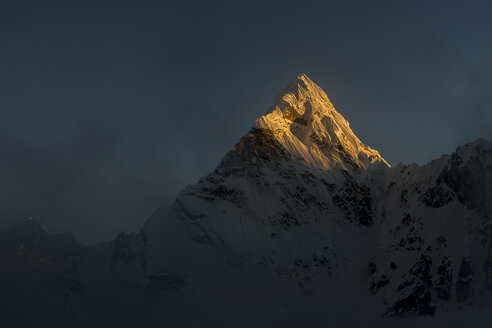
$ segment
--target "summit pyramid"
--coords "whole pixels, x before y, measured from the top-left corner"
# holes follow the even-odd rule
[[[390,167],[388,163],[383,159],[377,151],[362,143],[350,128],[349,124],[334,107],[324,91],[304,74],[299,74],[274,98],[274,102],[265,115],[255,121],[251,130],[233,149],[233,153],[244,158],[248,157],[248,153],[258,153],[266,155],[282,154],[291,158],[301,160],[317,170],[364,168],[362,169],[378,169]]]

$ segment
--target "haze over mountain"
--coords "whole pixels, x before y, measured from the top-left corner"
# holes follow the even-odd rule
[[[231,2],[123,0],[115,1],[5,0],[0,3],[0,109],[0,181],[0,197],[4,200],[0,209],[0,230],[28,216],[38,218],[53,232],[76,231],[80,241],[87,244],[111,239],[117,232],[138,230],[155,208],[172,203],[178,192],[214,169],[222,157],[271,103],[271,98],[298,72],[305,72],[329,93],[330,99],[362,141],[375,147],[390,165],[415,162],[422,165],[443,154],[450,154],[460,145],[478,138],[492,139],[491,120],[492,46],[490,42],[492,2],[484,0],[460,1],[333,1],[305,0],[301,6],[295,0]]]
[[[34,324],[123,325],[148,324],[229,326],[233,323],[242,325],[287,326],[323,323],[328,314],[347,324],[360,325],[369,317],[393,317],[434,316],[445,319],[455,311],[479,308],[489,304],[491,284],[490,251],[492,244],[492,142],[478,139],[423,166],[417,164],[390,166],[376,150],[366,145],[355,135],[342,115],[336,111],[324,91],[302,73],[284,88],[264,115],[255,121],[249,132],[227,153],[214,171],[182,191],[171,206],[157,209],[138,233],[120,233],[114,241],[82,247],[71,234],[51,235],[40,222],[29,220],[15,226],[0,236],[2,307],[6,312],[5,320],[16,320],[27,326]],[[32,315],[23,317],[26,307]],[[491,318],[478,317],[482,323]]]

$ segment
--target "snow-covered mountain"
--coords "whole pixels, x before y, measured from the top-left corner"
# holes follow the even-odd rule
[[[49,235],[39,223],[35,233],[31,233],[32,220],[0,236],[4,286],[11,286],[10,281],[18,281],[7,295],[26,293],[16,272],[41,275],[55,292],[49,297],[48,319],[59,318],[62,322],[106,325],[141,322],[165,322],[171,325],[225,325],[239,321],[246,327],[258,323],[287,326],[305,323],[308,315],[317,318],[342,303],[347,303],[353,314],[365,311],[388,316],[433,315],[473,304],[477,306],[488,302],[492,279],[490,252],[492,245],[492,143],[481,139],[468,144],[423,166],[414,164],[392,167],[373,149],[361,142],[350,129],[349,124],[335,109],[322,89],[304,75],[298,75],[277,97],[265,115],[255,121],[251,129],[226,155],[213,172],[181,192],[171,206],[157,210],[138,233],[119,234],[113,242],[84,247],[66,236]],[[29,293],[46,296],[45,288],[33,288]],[[17,298],[22,307],[27,300]],[[366,309],[353,309],[355,303]]]

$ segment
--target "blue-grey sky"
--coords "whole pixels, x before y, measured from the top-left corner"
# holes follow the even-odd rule
[[[488,1],[217,1],[54,1],[2,0],[0,9],[0,227],[30,215],[39,219],[52,231],[73,230],[83,242],[108,240],[119,230],[137,229],[156,207],[170,204],[179,190],[213,170],[222,157],[271,103],[274,96],[298,73],[303,72],[322,87],[362,141],[377,149],[391,164],[415,162],[422,164],[478,137],[492,139],[492,19],[492,3]]]

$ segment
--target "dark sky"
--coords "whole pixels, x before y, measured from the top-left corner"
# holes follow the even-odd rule
[[[72,230],[84,242],[108,240],[119,230],[137,229],[156,207],[170,204],[179,190],[213,170],[222,157],[271,103],[274,96],[298,73],[303,72],[322,87],[362,141],[377,149],[391,164],[415,162],[422,164],[479,137],[492,139],[492,18],[492,3],[488,1],[259,1],[44,1],[2,0],[0,4],[0,227],[29,216],[42,220],[54,232]]]

